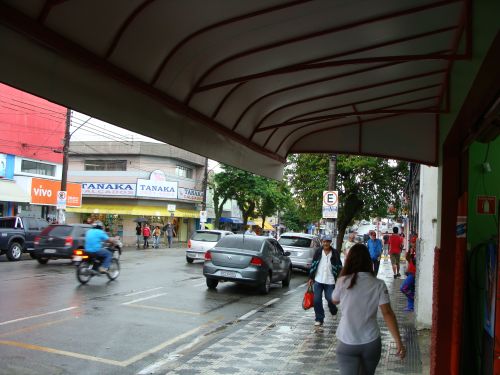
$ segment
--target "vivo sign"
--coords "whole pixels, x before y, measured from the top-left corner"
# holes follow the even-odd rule
[[[120,183],[82,183],[82,194],[85,195],[125,196],[136,196],[136,184]]]
[[[136,195],[139,197],[166,198],[169,199],[177,199],[177,182],[169,181],[156,181],[141,179],[137,179],[137,190]]]

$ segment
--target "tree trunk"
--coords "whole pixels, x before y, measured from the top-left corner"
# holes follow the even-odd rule
[[[343,209],[340,213],[337,221],[338,225],[338,234],[336,244],[338,250],[340,251],[347,226],[349,226],[358,213],[362,210],[363,206],[363,201],[358,197],[356,193],[351,193],[345,201]]]

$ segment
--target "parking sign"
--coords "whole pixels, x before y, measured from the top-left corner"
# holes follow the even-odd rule
[[[66,191],[57,191],[57,209],[66,209],[67,193]]]
[[[323,194],[323,198],[322,217],[325,218],[337,218],[338,214],[338,191],[324,191]]]

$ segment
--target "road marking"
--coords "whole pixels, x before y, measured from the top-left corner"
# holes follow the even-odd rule
[[[237,321],[245,320],[246,319],[254,314],[258,312],[258,309],[254,309],[256,310],[251,310],[251,311],[238,318]]]
[[[265,305],[262,305],[267,307],[280,300],[280,298],[275,298],[271,300],[263,304]]]
[[[303,283],[305,284],[302,284],[295,288],[284,293],[285,296],[293,293],[305,286],[307,286],[307,283]]]
[[[201,330],[218,321],[223,318],[218,318],[208,322],[189,331],[177,336],[158,345],[144,352],[132,357],[127,360],[122,362],[125,367],[133,363],[143,359],[148,356],[165,348],[166,347],[175,343],[178,341],[190,336]]]
[[[145,297],[130,301],[121,304],[124,305],[129,305],[138,302],[155,298],[166,295],[168,293],[159,293],[161,294],[156,294],[151,296]]]
[[[165,287],[159,287],[155,288],[139,291],[127,294],[125,297],[128,297],[144,293],[150,292],[156,290],[158,290],[163,288]]]
[[[160,307],[147,305],[137,304],[132,304],[127,306],[131,307],[140,308],[150,309],[168,312],[184,314],[193,315],[199,316],[205,314],[203,313],[193,312],[189,311],[181,310],[170,308]]]
[[[67,317],[69,318],[65,318],[53,321],[38,324],[27,327],[20,329],[0,334],[0,337],[10,336],[15,334],[28,332],[37,329],[42,328],[58,323],[68,320],[73,319],[72,317]]]
[[[42,346],[23,343],[21,342],[6,340],[0,340],[0,344],[22,348],[27,349],[45,352],[55,354],[67,356],[91,361],[103,363],[111,365],[123,367],[126,366],[123,362],[102,358],[83,354],[67,351],[60,350]]]
[[[16,319],[3,322],[0,323],[0,326],[18,322],[26,320],[50,315],[58,313],[72,310],[77,308],[77,306],[73,306],[68,308],[67,308],[49,312],[41,314],[34,315],[26,317]]]

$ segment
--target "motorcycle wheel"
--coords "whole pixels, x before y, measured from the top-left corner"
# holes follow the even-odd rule
[[[92,273],[90,269],[91,265],[87,262],[86,261],[82,261],[78,266],[76,269],[76,276],[78,280],[81,284],[86,284],[92,277]]]
[[[120,265],[118,259],[114,258],[113,258],[111,262],[110,266],[108,270],[107,275],[110,280],[114,280],[119,276],[120,272]]]

